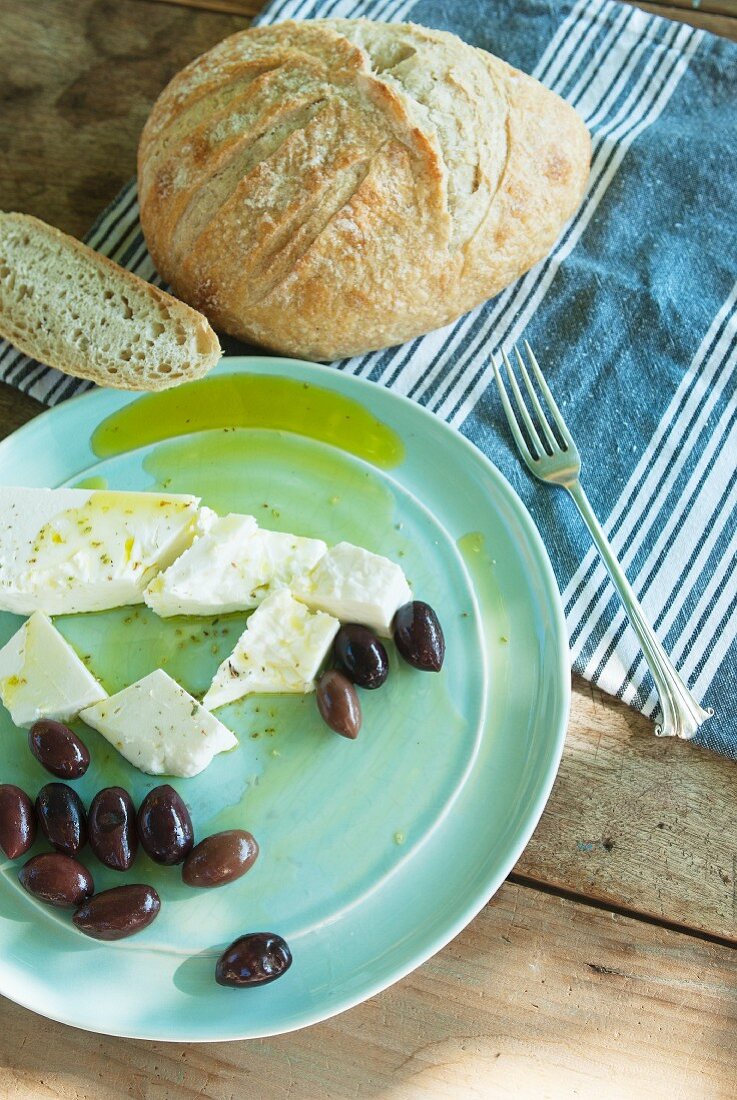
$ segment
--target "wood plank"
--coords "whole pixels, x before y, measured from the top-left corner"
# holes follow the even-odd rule
[[[717,14],[737,18],[737,0],[655,0],[655,7],[671,7],[680,8],[691,14],[698,15]]]
[[[737,829],[734,822],[737,769],[735,763],[684,741],[655,739],[649,721],[586,683],[577,679],[565,751],[553,792],[540,822],[515,871],[533,881],[620,906],[654,918],[667,920],[737,942]]]
[[[251,19],[264,7],[264,0],[142,0],[142,2],[154,2],[222,13],[239,14]]]
[[[686,4],[680,4],[644,2],[640,0],[626,0],[651,13],[698,27],[720,36],[733,40],[737,40],[737,20],[734,6],[731,14],[709,14],[702,6],[697,10],[692,9]]]
[[[132,0],[101,3],[97,0],[44,0],[43,6],[18,0],[0,0],[2,66],[0,70],[0,209],[17,209],[40,217],[75,235],[82,235],[101,210],[134,173],[138,137],[155,98],[174,73],[195,56],[248,23],[242,18]]]
[[[4,382],[0,382],[0,440],[3,439],[25,423],[44,410],[45,406],[34,399],[23,394]]]
[[[384,993],[326,1023],[273,1039],[208,1045],[167,1044],[120,1040],[88,1034],[50,1023],[6,1001],[0,1001],[0,1066],[4,1065],[3,1094],[16,1100],[111,1100],[126,1096],[172,1098],[201,1096],[223,1100],[249,1095],[257,1100],[338,1100],[359,1097],[390,1097],[394,1100],[447,1100],[448,1096],[484,1100],[491,1096],[596,1097],[715,1098],[734,1096],[737,954],[733,950],[516,886],[507,884],[467,929],[427,964]]]

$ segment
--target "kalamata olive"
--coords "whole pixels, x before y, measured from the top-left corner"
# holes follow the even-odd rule
[[[29,732],[29,746],[32,753],[45,769],[61,779],[72,780],[79,778],[86,772],[90,762],[90,755],[85,745],[75,733],[62,723],[49,719],[41,719],[32,726]]]
[[[21,884],[30,894],[51,905],[59,907],[78,907],[94,894],[94,883],[91,873],[76,859],[58,852],[40,854],[31,858],[21,869],[18,876]]]
[[[365,689],[376,689],[384,683],[388,675],[389,665],[386,649],[375,634],[369,628],[359,624],[351,623],[342,626],[336,636],[334,643],[335,657],[348,678],[355,684]]]
[[[104,788],[96,794],[91,802],[88,814],[88,830],[90,847],[99,860],[109,868],[119,871],[127,871],[133,863],[138,849],[138,837],[136,829],[136,814],[134,805],[130,795],[125,789],[118,787]]]
[[[331,669],[323,673],[317,683],[316,694],[319,711],[327,725],[336,732],[349,739],[355,739],[358,735],[361,724],[361,710],[356,690],[348,678],[339,670]]]
[[[193,848],[183,864],[182,877],[186,884],[193,887],[211,888],[227,884],[239,878],[247,872],[256,860],[259,850],[256,840],[249,832],[238,829],[225,831],[206,837]]]
[[[135,934],[151,924],[158,914],[161,906],[159,895],[153,887],[143,884],[131,884],[112,888],[97,894],[75,911],[72,922],[81,932],[95,939],[109,941],[122,939]]]
[[[22,789],[12,784],[0,784],[0,848],[9,859],[15,859],[27,852],[34,842],[36,834],[36,818],[32,801]]]
[[[142,802],[137,815],[138,832],[141,843],[148,855],[158,863],[169,865],[181,863],[192,849],[194,842],[193,826],[188,810],[178,793],[167,783],[153,789]]]
[[[423,671],[439,672],[442,666],[445,652],[445,644],[443,632],[435,611],[427,604],[421,601],[414,601],[404,605],[396,612],[393,622],[393,634],[395,643],[400,654],[408,663]]]
[[[50,783],[42,787],[36,798],[36,811],[41,829],[53,848],[70,856],[76,855],[84,846],[87,840],[87,825],[85,808],[77,792],[63,783]]]
[[[216,980],[220,985],[233,987],[256,986],[267,984],[282,976],[291,967],[292,957],[289,947],[284,939],[275,933],[263,932],[245,934],[234,941],[219,958],[216,967]]]

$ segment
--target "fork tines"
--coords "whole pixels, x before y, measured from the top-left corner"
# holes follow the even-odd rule
[[[547,405],[557,432],[557,436],[535,388],[525,361],[517,347],[513,349],[521,377],[534,413],[534,421],[519,385],[515,371],[505,351],[501,352],[518,414],[516,414],[508,395],[496,358],[492,354],[492,363],[505,413],[519,450],[528,463],[557,455],[575,448],[575,444],[529,344],[526,340],[524,344],[534,378]]]

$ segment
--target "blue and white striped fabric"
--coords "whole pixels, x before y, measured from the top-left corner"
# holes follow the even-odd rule
[[[583,481],[659,635],[697,696],[716,709],[716,717],[702,730],[701,742],[737,759],[737,290],[735,264],[737,237],[737,49],[731,43],[609,0],[524,0],[274,0],[257,21],[264,23],[290,18],[367,16],[388,21],[412,21],[450,30],[533,74],[576,106],[593,133],[593,163],[587,195],[549,257],[496,298],[453,325],[405,345],[336,364],[341,370],[379,382],[415,399],[464,432],[502,469],[529,507],[549,549],[563,594],[575,671],[650,716],[657,710],[657,696],[634,637],[571,502],[563,494],[532,481],[513,452],[492,378],[489,353],[526,337],[539,355],[584,457]],[[157,280],[138,226],[135,186],[131,183],[103,215],[87,238],[92,245],[148,279]],[[51,405],[87,387],[22,357],[7,345],[0,352],[0,376]]]

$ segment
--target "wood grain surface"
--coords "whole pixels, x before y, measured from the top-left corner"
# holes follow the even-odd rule
[[[0,152],[0,210],[16,209],[38,216],[77,236],[85,233],[96,216],[135,172],[137,139],[153,102],[171,76],[187,62],[229,34],[247,25],[247,19],[135,0],[0,0]]]
[[[474,922],[442,952],[391,989],[331,1021],[275,1039],[212,1045],[166,1044],[101,1037],[54,1025],[8,1002],[0,1006],[2,1095],[25,1100],[116,1100],[125,1096],[155,1100],[202,1097],[218,1100],[369,1100],[376,1097],[394,1100],[489,1100],[496,1097],[533,1098],[710,1098],[733,1097],[734,1035],[737,1022],[737,954],[734,950],[508,883]]]
[[[733,808],[737,802],[737,766],[731,761],[682,741],[655,739],[650,722],[582,680],[577,680],[563,760],[550,800],[531,841],[514,870],[525,879],[570,892],[649,917],[737,942],[737,830]]]
[[[648,721],[577,680],[565,754],[551,800],[510,881],[458,939],[401,984],[331,1022],[281,1039],[204,1047],[131,1042],[92,1036],[49,1023],[3,1000],[0,1006],[0,1098],[217,1097],[300,1098],[337,1097],[637,1096],[710,1097],[734,1095],[735,974],[737,837],[735,764],[687,744],[655,740]],[[244,26],[260,4],[251,0],[0,0],[0,208],[26,210],[80,236],[134,170],[137,137],[150,105],[173,71],[226,35]],[[640,4],[737,39],[737,2],[704,0],[698,12],[679,2],[674,5]],[[0,437],[40,412],[39,404],[0,383]]]
[[[685,0],[676,5],[658,2],[644,2],[644,0],[638,0],[634,5],[654,14],[681,22],[685,22],[723,37],[733,39],[737,38],[737,0],[726,0],[720,5],[722,14],[710,14],[701,4],[692,5]]]

